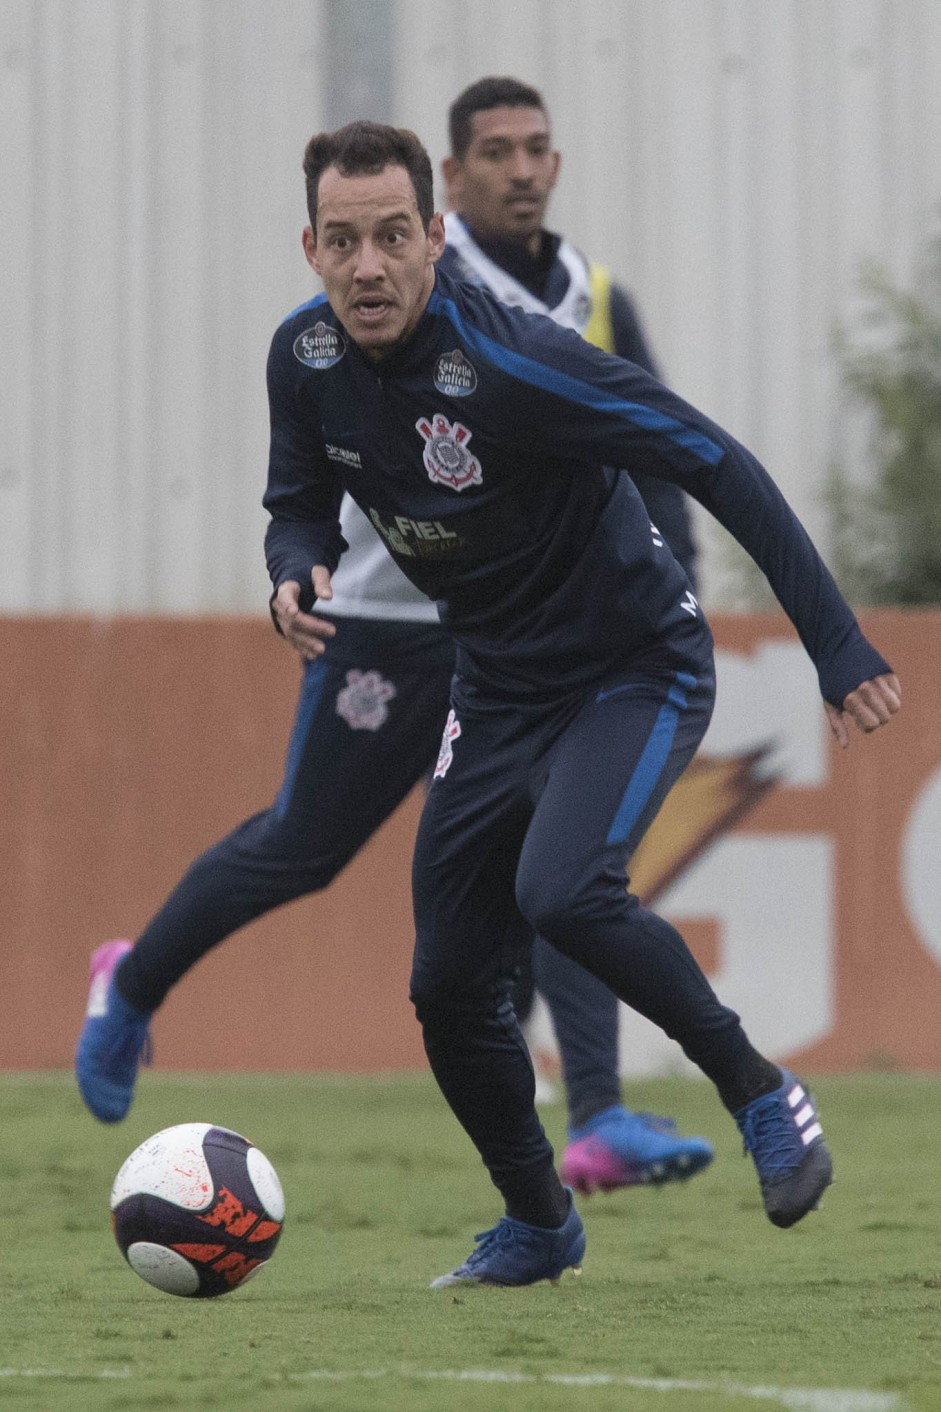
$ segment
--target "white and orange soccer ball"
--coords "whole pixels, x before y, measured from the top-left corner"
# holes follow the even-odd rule
[[[282,1233],[285,1205],[280,1181],[271,1163],[249,1140],[228,1129],[205,1123],[187,1123],[164,1129],[146,1140],[127,1158],[114,1179],[110,1200],[115,1239],[129,1264],[142,1279],[161,1290],[178,1296],[204,1298],[225,1294],[243,1284],[269,1260]]]

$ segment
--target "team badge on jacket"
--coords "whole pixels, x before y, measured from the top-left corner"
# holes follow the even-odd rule
[[[453,743],[461,734],[461,727],[453,709],[450,709],[445,726],[437,762],[433,774],[434,779],[443,778],[451,764],[453,760]]]
[[[459,492],[471,486],[482,484],[482,472],[480,462],[468,451],[466,443],[470,440],[471,432],[456,420],[453,425],[442,414],[436,414],[432,419],[420,418],[415,427],[426,443],[423,453],[423,461],[429,477],[434,482],[445,485]]]
[[[336,711],[352,729],[378,731],[389,717],[387,702],[396,695],[396,687],[376,670],[361,671],[353,668],[346,675],[347,685],[337,694]]]

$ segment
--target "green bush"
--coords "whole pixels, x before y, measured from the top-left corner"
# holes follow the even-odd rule
[[[831,559],[836,577],[850,600],[861,604],[925,604],[941,602],[941,237],[929,246],[915,295],[898,288],[881,269],[869,269],[861,283],[867,305],[855,341],[844,332],[837,339],[847,389],[871,412],[876,479],[863,487],[849,478],[843,466],[834,467],[828,488],[833,533]]]

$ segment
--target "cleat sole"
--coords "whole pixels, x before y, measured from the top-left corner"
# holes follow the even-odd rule
[[[564,1274],[569,1272],[575,1277],[581,1277],[582,1273],[582,1265],[574,1265],[569,1267],[567,1272],[562,1272]],[[563,1275],[558,1275],[549,1279],[549,1283],[556,1288],[561,1285]]]

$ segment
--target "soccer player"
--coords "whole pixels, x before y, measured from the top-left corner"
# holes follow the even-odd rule
[[[508,305],[550,315],[559,324],[575,329],[590,342],[660,376],[630,295],[605,269],[544,226],[546,210],[558,178],[562,155],[553,147],[547,110],[541,92],[511,77],[485,77],[461,92],[449,110],[450,154],[441,165],[450,209],[444,218],[447,244],[440,263],[442,272],[483,285]],[[679,487],[638,470],[634,481],[652,518],[696,590],[696,552],[686,494]]]
[[[283,782],[274,806],[253,816],[196,860],[132,947],[128,941],[108,942],[94,952],[89,1006],[75,1061],[80,1090],[89,1109],[103,1121],[119,1121],[128,1112],[151,1017],[171,989],[202,955],[247,922],[296,897],[325,888],[433,765],[446,712],[454,653],[433,605],[394,565],[375,530],[348,496],[340,514],[348,548],[334,581],[329,610],[313,640],[294,638],[307,662]],[[450,112],[452,151],[443,170],[460,212],[452,228],[461,253],[453,262],[478,282],[492,283],[497,270],[501,297],[526,303],[652,369],[652,362],[628,297],[572,248],[541,227],[560,161],[550,144],[547,117],[540,93],[512,79],[485,79],[460,94]],[[537,944],[537,969],[556,1029],[565,1075],[572,1139],[563,1160],[566,1179],[582,1191],[687,1178],[710,1163],[713,1148],[703,1138],[681,1136],[668,1121],[628,1112],[620,1100],[617,999],[603,983],[553,948]],[[692,578],[693,549],[683,491],[650,478],[641,486],[671,547]],[[528,973],[528,948],[520,947],[521,968]],[[332,633],[329,654],[322,656],[323,638]]]
[[[414,134],[368,122],[311,138],[305,154],[309,218],[304,248],[326,291],[287,317],[274,336],[268,366],[271,431],[266,549],[276,618],[285,635],[318,634],[311,608],[326,600],[343,545],[337,508],[346,489],[368,516],[406,576],[434,601],[458,648],[450,708],[416,844],[412,873],[417,941],[410,989],[434,1076],[504,1199],[505,1214],[462,1264],[433,1283],[528,1284],[580,1265],[585,1246],[583,1227],[535,1111],[533,1070],[509,998],[520,946],[527,945],[517,919],[606,982],[624,1002],[664,1029],[714,1084],[754,1160],[767,1214],[777,1226],[791,1226],[816,1205],[833,1175],[816,1105],[799,1080],[754,1050],[737,1014],[721,1004],[678,932],[624,889],[626,861],[705,732],[715,693],[711,634],[685,575],[648,516],[629,474],[635,467],[686,488],[733,534],[764,571],[815,665],[828,719],[840,745],[849,743],[848,721],[868,733],[900,709],[900,684],[879,652],[867,641],[808,537],[767,472],[738,442],[635,365],[600,351],[548,318],[508,308],[489,293],[435,271],[446,241],[427,156]]]

